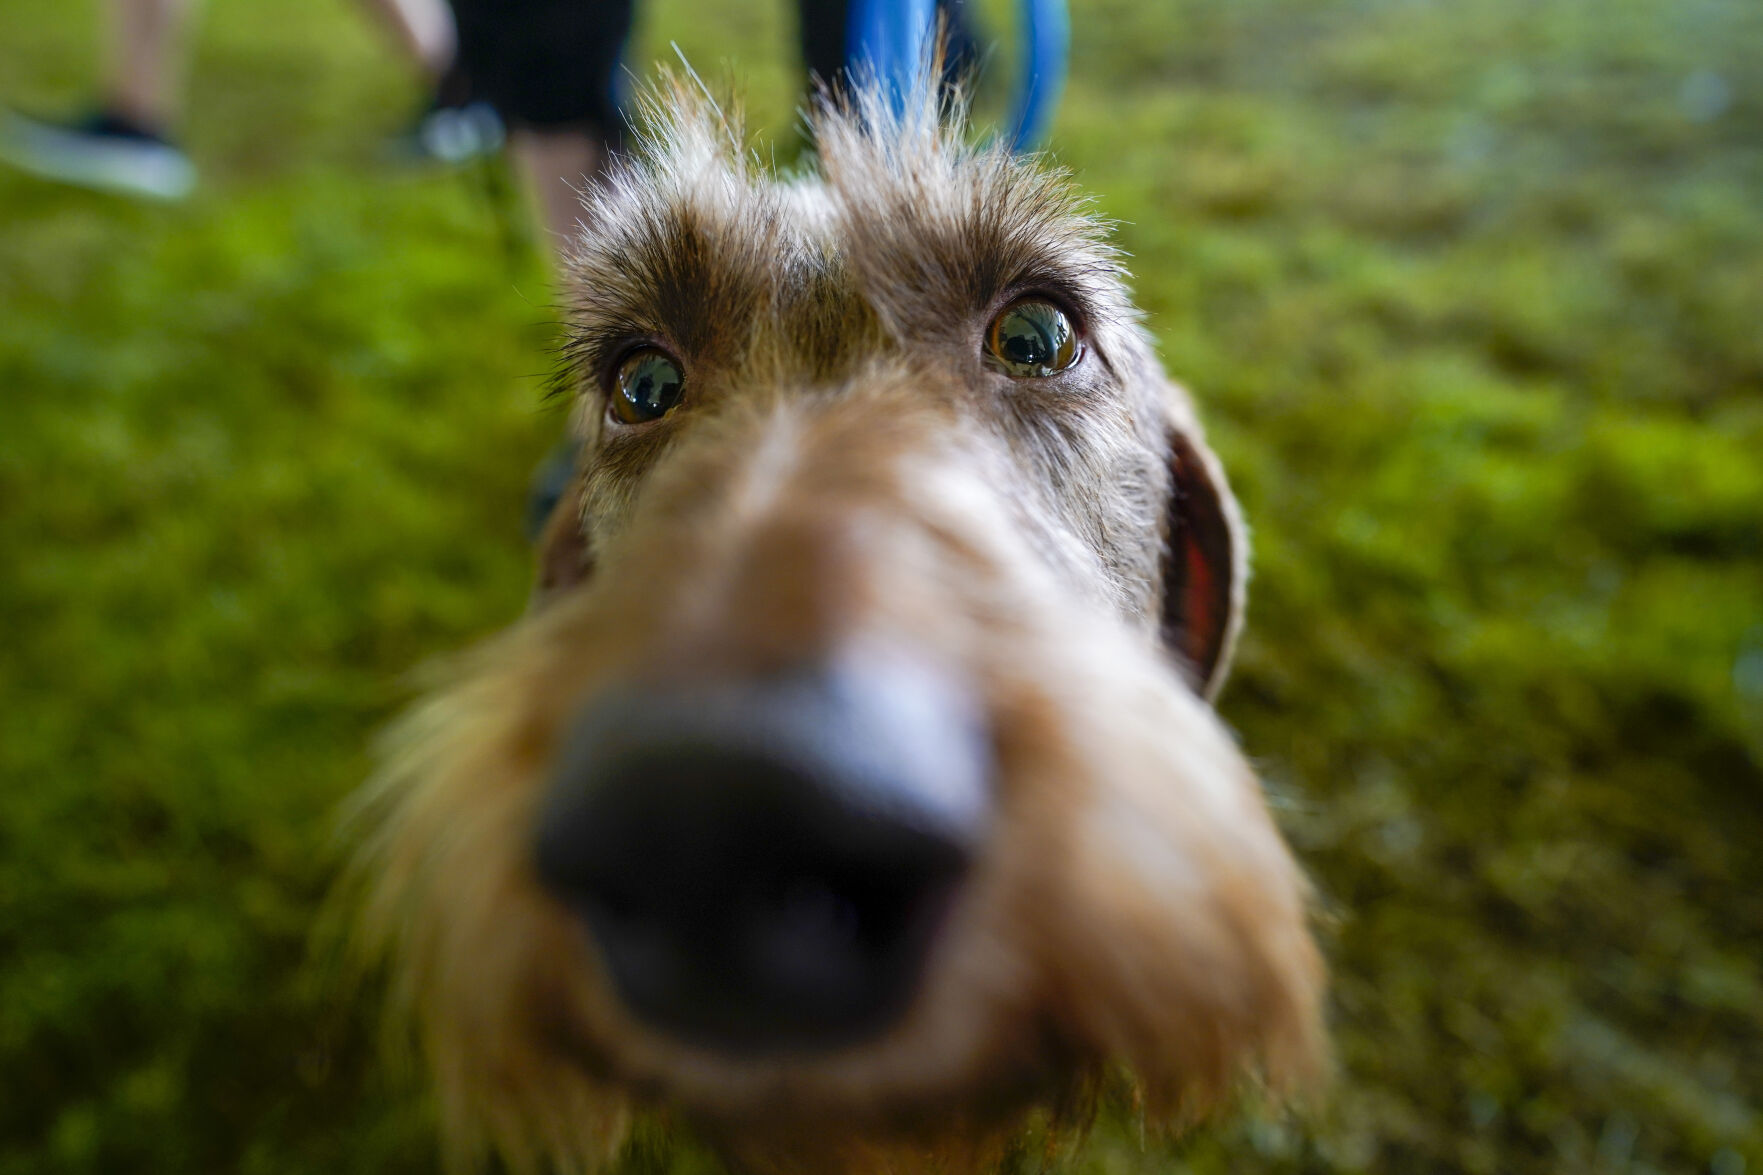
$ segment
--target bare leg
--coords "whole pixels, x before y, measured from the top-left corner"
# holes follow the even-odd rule
[[[171,120],[179,105],[186,30],[193,0],[109,0],[106,16],[106,51],[103,87],[107,108],[148,127],[165,127]]]
[[[574,235],[583,210],[577,192],[592,178],[604,161],[605,146],[599,137],[584,130],[539,130],[524,129],[515,131],[511,141],[513,151],[539,204],[539,210],[553,250],[560,250]]]
[[[363,4],[392,30],[402,48],[433,78],[439,78],[452,63],[457,47],[457,34],[452,11],[443,0],[362,0]]]

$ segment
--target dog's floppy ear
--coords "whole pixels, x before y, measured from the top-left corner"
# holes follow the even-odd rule
[[[529,607],[535,610],[542,607],[551,599],[585,579],[591,570],[591,558],[581,520],[581,481],[572,475],[563,492],[557,497],[537,541],[536,573]]]
[[[1238,507],[1215,457],[1205,445],[1179,427],[1170,429],[1170,488],[1165,512],[1160,629],[1163,642],[1180,663],[1197,693],[1209,700],[1215,697],[1226,675],[1242,617],[1246,585],[1247,552],[1246,535]]]

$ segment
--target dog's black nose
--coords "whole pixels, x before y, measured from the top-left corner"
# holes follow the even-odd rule
[[[798,674],[704,686],[628,688],[601,696],[579,715],[540,815],[537,868],[547,888],[582,914],[625,1006],[653,1028],[704,1046],[749,1054],[821,1050],[861,1040],[886,1028],[910,1003],[936,933],[985,834],[991,812],[989,740],[967,695],[937,671],[890,656],[872,656]]]

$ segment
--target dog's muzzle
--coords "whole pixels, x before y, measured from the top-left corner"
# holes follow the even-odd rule
[[[599,695],[580,713],[566,737],[537,831],[537,866],[544,884],[584,919],[617,995],[631,1014],[654,1030],[696,1045],[747,1055],[814,1052],[854,1043],[885,1031],[911,1004],[939,931],[985,838],[992,811],[990,739],[967,690],[921,662],[884,651],[763,679],[620,687]]]

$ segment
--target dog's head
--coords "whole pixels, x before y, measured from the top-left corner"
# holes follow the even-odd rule
[[[819,173],[785,180],[763,175],[713,102],[674,86],[647,149],[589,192],[570,264],[569,377],[578,405],[579,473],[545,533],[535,611],[407,722],[374,799],[380,822],[364,861],[369,939],[386,957],[464,1146],[496,1145],[513,1163],[588,1165],[618,1142],[627,1105],[670,1106],[746,1165],[776,1171],[974,1170],[1029,1106],[1073,1103],[1105,1073],[1131,1071],[1148,1111],[1161,1118],[1204,1109],[1253,1071],[1279,1085],[1314,1067],[1321,969],[1306,926],[1305,887],[1241,754],[1206,702],[1224,674],[1241,611],[1245,541],[1233,498],[1181,391],[1163,375],[1132,308],[1117,258],[1063,175],[1000,150],[967,148],[928,94],[900,113],[880,95],[816,114]]]

